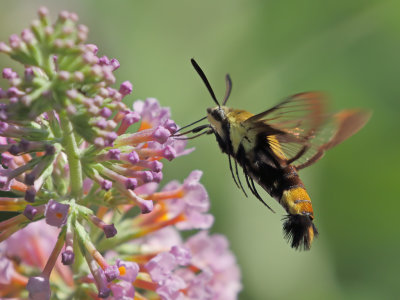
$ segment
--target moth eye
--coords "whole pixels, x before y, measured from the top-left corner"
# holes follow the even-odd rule
[[[218,121],[222,121],[225,117],[225,114],[223,110],[217,109],[213,111],[212,114],[214,118]]]

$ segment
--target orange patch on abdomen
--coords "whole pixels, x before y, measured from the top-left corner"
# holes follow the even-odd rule
[[[282,195],[281,201],[283,205],[286,209],[289,214],[296,215],[298,214],[303,215],[310,215],[311,218],[313,218],[313,210],[310,198],[307,192],[304,188],[300,187],[296,187],[288,190],[285,190]]]

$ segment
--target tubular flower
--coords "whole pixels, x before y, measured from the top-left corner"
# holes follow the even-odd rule
[[[240,273],[225,239],[220,236],[209,236],[204,230],[183,242],[180,234],[181,230],[210,229],[214,218],[208,211],[210,206],[208,194],[200,181],[202,171],[193,171],[183,183],[174,180],[160,189],[163,173],[163,165],[194,150],[186,148],[186,141],[174,139],[172,135],[178,128],[172,119],[168,108],[161,107],[156,99],[135,102],[130,109],[122,100],[133,92],[133,85],[125,80],[115,88],[116,82],[115,72],[120,66],[118,60],[99,55],[98,46],[86,43],[89,28],[78,23],[78,15],[63,10],[55,22],[51,23],[48,10],[43,7],[38,10],[38,19],[18,35],[11,35],[8,43],[0,42],[0,51],[24,67],[21,73],[6,66],[0,74],[9,87],[0,90],[0,210],[13,214],[10,218],[0,220],[0,297],[40,299],[96,299],[100,298],[117,299],[234,299],[240,290]]]
[[[156,292],[164,299],[223,299],[225,300],[236,299],[238,293],[241,289],[240,278],[240,272],[233,255],[229,250],[229,246],[226,238],[221,235],[210,235],[205,231],[201,231],[179,246],[173,246],[168,252],[164,251],[159,253],[146,264],[145,268],[150,275],[153,281],[157,283]]]

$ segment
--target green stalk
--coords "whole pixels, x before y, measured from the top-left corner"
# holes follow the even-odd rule
[[[104,251],[108,249],[112,249],[136,238],[137,238],[141,237],[146,234],[139,231],[141,230],[138,230],[132,229],[132,232],[127,233],[123,234],[124,233],[119,233],[115,236],[113,238],[109,239],[104,238],[97,242],[96,246],[97,248],[100,252]]]
[[[54,77],[55,73],[54,60],[53,55],[49,54],[43,50],[43,57],[44,57],[42,66],[40,66],[42,69],[46,74],[51,81]]]
[[[59,114],[61,126],[63,133],[63,144],[68,161],[70,172],[70,178],[71,194],[78,202],[81,198],[83,187],[82,167],[80,159],[79,150],[75,138],[72,125],[68,119],[65,112],[60,112]]]

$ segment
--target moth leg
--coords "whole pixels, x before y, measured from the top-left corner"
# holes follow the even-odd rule
[[[249,180],[250,178],[250,182],[253,188],[253,189],[257,195],[256,197],[264,203],[262,204],[264,204],[274,213],[276,212],[267,204],[263,201],[261,197],[258,193],[258,191],[257,191],[255,186],[254,183],[253,179],[250,176]]]
[[[249,188],[253,194],[259,200],[269,209],[274,213],[276,212],[261,198],[261,197],[255,187],[253,179],[248,175],[247,170],[244,166],[243,169],[243,170],[246,180],[247,184]]]
[[[231,156],[229,155],[228,154],[229,166],[231,173],[233,179],[238,188],[240,189],[240,187],[234,175],[233,168],[232,170]]]
[[[176,137],[180,136],[190,133],[196,133],[202,131],[203,129],[210,128],[210,125],[208,124],[204,124],[206,125],[202,125],[190,130],[177,134],[178,131],[175,131],[173,135],[171,136]],[[181,129],[184,128],[183,126]]]
[[[210,134],[214,131],[210,130],[206,130],[208,131],[204,131],[196,135],[189,137],[180,137],[181,135],[174,136],[172,137],[176,140],[187,140],[194,139],[205,134]]]
[[[247,197],[248,197],[247,194],[244,189],[241,182],[238,171],[237,162],[235,159],[235,170],[238,181],[241,189],[245,195]]]

